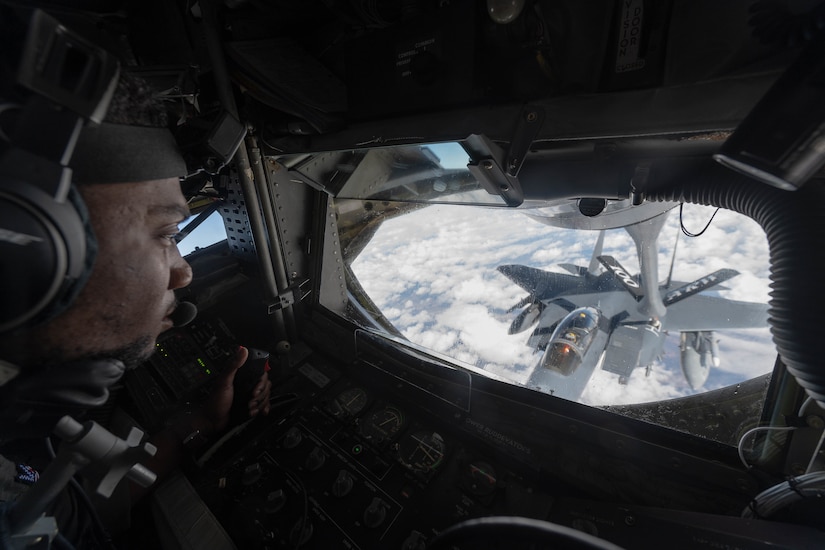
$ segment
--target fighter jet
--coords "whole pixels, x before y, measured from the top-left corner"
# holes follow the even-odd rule
[[[527,344],[543,354],[529,375],[527,386],[571,400],[578,400],[597,368],[617,374],[619,383],[626,384],[635,368],[644,367],[649,373],[653,362],[662,355],[667,333],[680,332],[681,367],[688,384],[694,389],[700,389],[707,380],[711,366],[719,366],[718,343],[713,330],[765,327],[767,323],[767,305],[727,299],[702,293],[738,275],[738,271],[726,267],[691,282],[672,281],[673,263],[665,283],[658,283],[657,239],[668,214],[666,210],[650,219],[624,227],[636,243],[640,268],[640,274],[631,275],[615,258],[602,254],[605,230],[600,232],[588,267],[560,264],[570,274],[550,272],[522,265],[500,265],[497,270],[530,293],[510,310],[522,309],[508,328],[510,334],[520,333],[535,325]]]

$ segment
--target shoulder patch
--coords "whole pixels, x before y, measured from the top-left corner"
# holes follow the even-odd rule
[[[17,475],[15,477],[16,482],[26,485],[32,485],[39,480],[39,472],[30,466],[23,464],[16,464]]]

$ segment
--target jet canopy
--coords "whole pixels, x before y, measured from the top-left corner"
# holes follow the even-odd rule
[[[593,342],[601,316],[598,310],[592,307],[583,307],[571,311],[557,326],[547,346],[542,362],[542,366],[567,376],[573,373],[581,364],[584,356]]]

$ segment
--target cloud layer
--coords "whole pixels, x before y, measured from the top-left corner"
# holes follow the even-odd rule
[[[508,336],[507,330],[517,312],[506,312],[527,293],[495,270],[498,265],[517,263],[551,271],[564,272],[557,264],[566,262],[587,267],[598,233],[559,229],[543,225],[513,210],[434,205],[385,222],[351,267],[366,291],[389,320],[411,341],[521,383],[540,358],[526,343],[530,331]],[[725,283],[718,295],[737,300],[765,302],[769,299],[768,250],[764,233],[755,222],[736,213],[720,210],[702,236],[690,239],[680,234],[678,208],[671,212],[658,241],[659,279],[667,277],[674,245],[679,235],[673,279],[688,282],[724,267],[736,268],[741,274]],[[626,385],[619,385],[615,374],[597,370],[580,401],[594,405],[637,403],[695,394],[684,380],[679,365],[678,334],[670,334],[663,355],[645,377],[645,370],[637,368]],[[777,355],[767,328],[717,333],[722,364],[712,371],[703,391],[722,387],[769,372]],[[635,245],[625,230],[617,229],[606,233],[603,253],[614,256],[632,273],[639,271]],[[715,211],[710,207],[685,204],[682,223],[692,233],[700,233]]]

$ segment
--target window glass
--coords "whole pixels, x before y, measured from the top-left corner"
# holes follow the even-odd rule
[[[537,210],[336,200],[343,257],[349,268],[349,286],[352,318],[360,323],[368,311],[387,332],[398,334],[412,342],[521,385],[578,402],[598,406],[652,402],[693,395],[736,384],[771,372],[777,355],[767,327],[768,275],[768,248],[763,230],[748,217],[720,209],[699,237],[687,237],[680,228],[697,235],[713,217],[715,208],[686,204],[681,215],[678,205],[661,215],[661,230],[645,230],[638,247],[631,234],[634,230],[620,227],[602,231],[558,228],[548,224]],[[550,345],[555,329],[572,311],[585,306],[599,312],[586,320],[601,319],[574,369],[566,364],[551,365],[559,347]],[[662,316],[646,300],[639,273],[653,264],[657,284],[652,286],[665,309]],[[533,375],[542,366],[556,378],[538,383]]]
[[[221,241],[226,240],[226,230],[221,216],[219,212],[215,211],[181,241],[177,244],[181,255],[185,256],[200,248],[204,248]],[[179,230],[182,230],[196,219],[196,216],[192,216],[180,224]]]

